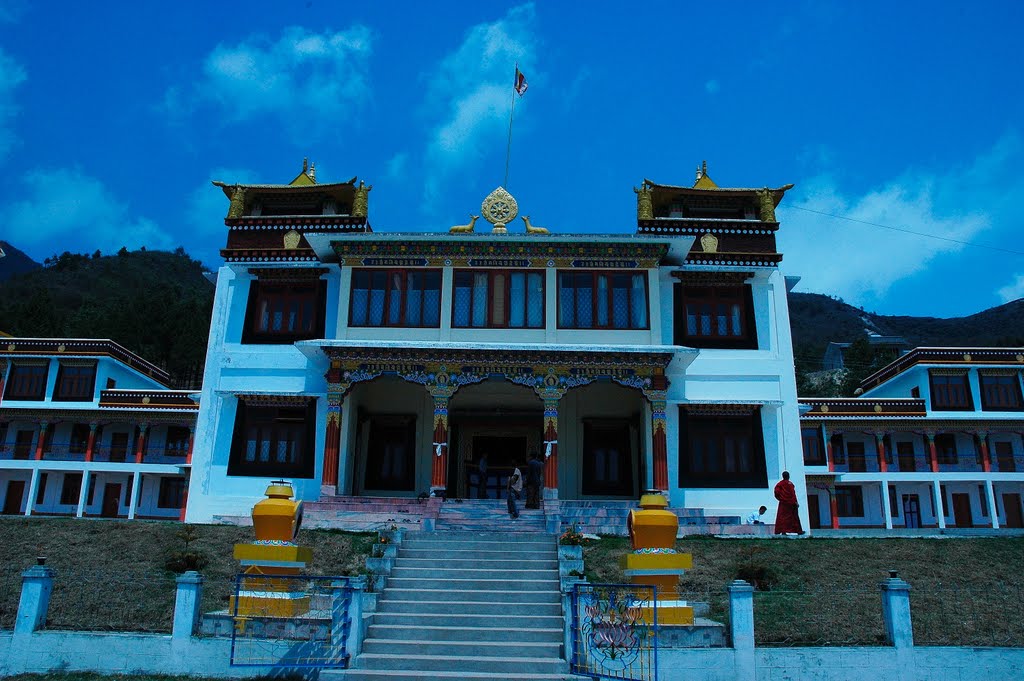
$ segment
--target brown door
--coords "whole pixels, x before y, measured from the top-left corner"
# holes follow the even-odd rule
[[[1005,521],[1004,526],[1008,528],[1024,528],[1024,519],[1022,516],[1021,495],[1017,493],[1004,493],[1002,496],[1005,515]]]
[[[8,482],[6,494],[2,513],[5,515],[15,515],[20,514],[25,490],[25,482],[12,480]]]
[[[995,451],[997,467],[998,472],[1016,472],[1016,467],[1012,449],[1012,444],[1008,442],[995,442]]]
[[[810,529],[821,529],[819,499],[817,495],[812,494],[807,497],[809,520],[809,525]]]
[[[33,451],[32,444],[35,436],[35,432],[30,430],[19,430],[16,434],[16,440],[14,454],[14,459],[25,460],[31,458]]]
[[[104,487],[104,491],[101,514],[101,517],[112,518],[117,518],[120,505],[121,485],[114,483],[107,483]]]
[[[959,528],[969,528],[973,526],[973,520],[971,512],[970,498],[968,494],[963,494],[953,493],[952,497],[954,520],[955,526]]]
[[[898,442],[897,446],[898,468],[900,472],[916,472],[916,465],[913,443],[909,442]]]
[[[921,527],[919,495],[916,494],[902,495],[902,500],[904,523],[904,527],[913,529]]]
[[[860,442],[847,442],[848,468],[850,472],[867,472],[865,449],[864,444]]]

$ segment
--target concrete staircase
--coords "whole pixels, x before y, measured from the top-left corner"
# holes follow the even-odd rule
[[[630,510],[639,508],[636,501],[622,501],[602,500],[592,501],[570,500],[559,500],[562,531],[576,524],[580,532],[585,533],[605,535],[627,535],[626,519]],[[670,508],[679,518],[678,537],[697,534],[732,535],[764,535],[766,526],[743,525],[740,516],[707,516],[702,508]]]
[[[331,528],[357,532],[364,531],[375,531],[388,528],[392,525],[407,531],[413,531],[421,529],[423,517],[431,513],[431,502],[404,497],[359,497],[341,496],[325,497],[317,501],[305,502],[304,509],[303,527],[312,529]]]
[[[521,516],[517,519],[511,519],[507,512],[507,501],[503,499],[474,499],[458,501],[450,499],[441,504],[435,528],[438,532],[455,531],[493,531],[507,533],[543,533],[545,529],[544,509],[525,509],[525,500],[521,499],[516,503]]]
[[[350,671],[321,673],[321,679],[343,678],[347,681],[454,679],[561,680],[571,678],[563,651],[563,619],[559,588],[557,547],[553,536],[523,532],[466,532],[411,533],[399,547],[395,563],[371,621],[361,654],[357,656]]]

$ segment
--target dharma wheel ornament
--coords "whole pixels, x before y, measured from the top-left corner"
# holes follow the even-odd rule
[[[514,197],[502,187],[498,187],[485,198],[481,207],[481,212],[485,219],[493,225],[492,233],[507,233],[506,225],[518,216],[518,205]]]

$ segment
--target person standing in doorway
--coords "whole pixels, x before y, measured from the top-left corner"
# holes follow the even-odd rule
[[[541,490],[543,483],[543,471],[544,465],[536,451],[532,451],[527,464],[526,485],[526,509],[540,509],[540,502]]]
[[[788,471],[783,471],[782,478],[776,485],[774,489],[774,496],[779,502],[775,526],[775,534],[804,534],[799,520],[798,511],[799,505],[793,484],[790,480],[790,475]]]
[[[478,462],[478,498],[483,499],[488,499],[489,497],[487,487],[488,461],[488,457],[486,451],[480,455]]]
[[[510,518],[515,519],[519,517],[519,513],[516,502],[521,496],[523,485],[522,475],[517,461],[513,461],[513,473],[508,477],[507,488],[507,507]]]

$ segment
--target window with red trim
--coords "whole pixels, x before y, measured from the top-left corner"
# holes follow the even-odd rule
[[[48,363],[40,363],[26,364],[14,363],[10,370],[4,396],[5,400],[23,400],[40,401],[45,399],[45,393],[48,376]]]
[[[311,399],[306,406],[266,406],[259,404],[248,404],[243,400],[239,400],[228,470],[228,476],[278,476],[300,478],[312,478],[314,469],[314,450],[315,399]]]
[[[435,328],[440,327],[441,270],[401,270],[363,269],[353,271],[350,292],[350,306],[349,325],[353,327],[380,327]]]
[[[674,285],[675,344],[703,348],[754,349],[758,347],[752,300],[752,291],[749,285],[724,285],[704,286],[686,285],[681,282]]]
[[[958,457],[955,434],[951,433],[940,433],[935,436],[935,442],[937,457],[938,464],[955,465],[958,463]]]
[[[254,280],[250,286],[248,305],[242,344],[278,344],[323,337],[326,302],[326,281],[290,282],[278,282]]]
[[[973,403],[970,392],[969,377],[966,373],[951,375],[931,373],[930,378],[930,387],[933,410],[952,411],[968,411],[973,410]]]
[[[805,465],[826,465],[826,460],[823,439],[821,429],[817,427],[811,428],[802,428],[801,432],[803,448],[804,461]]]
[[[543,271],[471,270],[458,270],[454,272],[452,311],[452,327],[457,328],[543,328],[545,324],[544,303],[544,283],[545,275]]]
[[[52,399],[56,401],[92,401],[94,390],[96,374],[96,364],[80,365],[68,365],[61,363],[59,369]]]
[[[760,409],[756,409],[749,415],[726,416],[689,414],[685,407],[680,407],[679,487],[708,487],[753,488],[767,487],[767,477]]]
[[[161,509],[180,509],[184,505],[185,483],[185,478],[181,477],[161,477],[160,482],[157,507]]]
[[[561,271],[559,275],[559,328],[578,329],[648,329],[649,323],[646,272],[616,271]]]
[[[1021,411],[1024,407],[1022,400],[1020,382],[1018,375],[994,375],[982,373],[979,375],[981,392],[982,409],[993,411]]]

